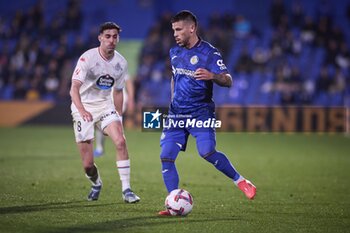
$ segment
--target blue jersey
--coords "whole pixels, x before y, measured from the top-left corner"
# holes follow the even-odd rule
[[[195,117],[202,114],[209,115],[213,114],[215,109],[215,105],[212,99],[213,85],[212,81],[195,80],[194,75],[196,69],[203,68],[213,73],[218,74],[228,71],[220,54],[217,49],[207,42],[200,39],[196,45],[190,49],[183,47],[177,46],[170,49],[170,56],[173,74],[174,88],[173,98],[170,107],[170,113],[191,115]]]

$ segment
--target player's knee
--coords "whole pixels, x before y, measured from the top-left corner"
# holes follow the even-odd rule
[[[180,150],[179,146],[172,142],[168,142],[170,143],[164,143],[162,146],[161,152],[160,155],[160,159],[163,161],[175,161],[176,158]]]
[[[200,156],[204,158],[208,156],[210,156],[210,154],[215,153],[215,143],[212,141],[202,141],[204,142],[197,143],[197,149]]]

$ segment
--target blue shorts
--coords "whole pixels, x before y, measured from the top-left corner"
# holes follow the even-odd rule
[[[192,135],[196,140],[197,145],[202,142],[209,141],[213,141],[215,146],[216,142],[216,133],[215,128],[211,127],[203,128],[202,126],[201,128],[189,126],[190,127],[165,127],[162,132],[160,142],[160,146],[168,142],[173,142],[180,146],[181,144],[181,151],[185,151],[186,149],[188,137],[190,135]],[[208,119],[213,119],[213,117],[203,116],[201,116],[194,119],[199,120],[200,120],[204,121]]]

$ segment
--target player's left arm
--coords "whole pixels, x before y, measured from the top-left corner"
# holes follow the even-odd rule
[[[220,53],[217,49],[212,49],[208,55],[207,65],[206,63],[205,67],[199,68],[195,71],[194,77],[198,80],[211,80],[220,86],[227,87],[231,87],[232,85],[232,78],[228,71],[226,66]]]
[[[231,87],[233,82],[232,80],[232,76],[228,73],[223,73],[219,74],[214,74],[213,79],[213,81],[217,84],[221,86],[227,87]]]
[[[135,90],[133,80],[130,78],[128,78],[125,83],[125,86],[127,94],[127,111],[128,113],[133,114],[135,107],[135,100],[134,98],[135,94]]]
[[[171,101],[173,99],[174,93],[174,78],[172,75],[171,82]]]
[[[123,98],[123,90],[121,89],[114,89],[113,92],[113,99],[116,110],[118,112],[121,117],[122,115]]]
[[[211,80],[217,84],[224,87],[231,87],[232,85],[232,78],[230,74],[226,72],[220,73],[221,74],[216,74],[207,70],[207,69],[202,68],[198,68],[195,72],[195,76],[196,80]]]
[[[117,80],[114,86],[112,96],[113,94],[113,100],[116,110],[121,117],[123,113],[123,100],[124,102],[123,94],[123,90],[125,86],[126,80],[128,75],[127,62],[125,59],[122,59],[122,71],[121,75]]]

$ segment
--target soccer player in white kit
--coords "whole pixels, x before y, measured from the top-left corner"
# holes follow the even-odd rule
[[[125,79],[125,87],[123,90],[123,98],[122,115],[127,111],[132,114],[134,111],[134,103],[135,105],[134,98],[134,85],[132,80],[131,80],[129,75],[127,75]],[[95,127],[95,134],[94,143],[95,141],[94,157],[100,157],[104,154],[105,148],[105,136],[101,130],[97,127]]]
[[[70,93],[72,100],[71,110],[74,123],[74,128],[75,138],[81,157],[86,176],[92,182],[92,187],[88,197],[89,201],[99,200],[98,199],[102,186],[102,181],[97,167],[94,161],[93,150],[94,128],[95,126],[99,128],[107,135],[111,138],[116,147],[116,163],[122,186],[122,197],[125,202],[130,203],[138,202],[141,199],[131,190],[130,183],[130,161],[126,144],[121,116],[123,101],[123,90],[127,73],[127,62],[124,57],[115,50],[116,45],[119,41],[119,35],[121,28],[116,24],[112,22],[106,22],[101,25],[98,37],[100,42],[100,46],[87,51],[80,56],[72,76],[72,83]]]

